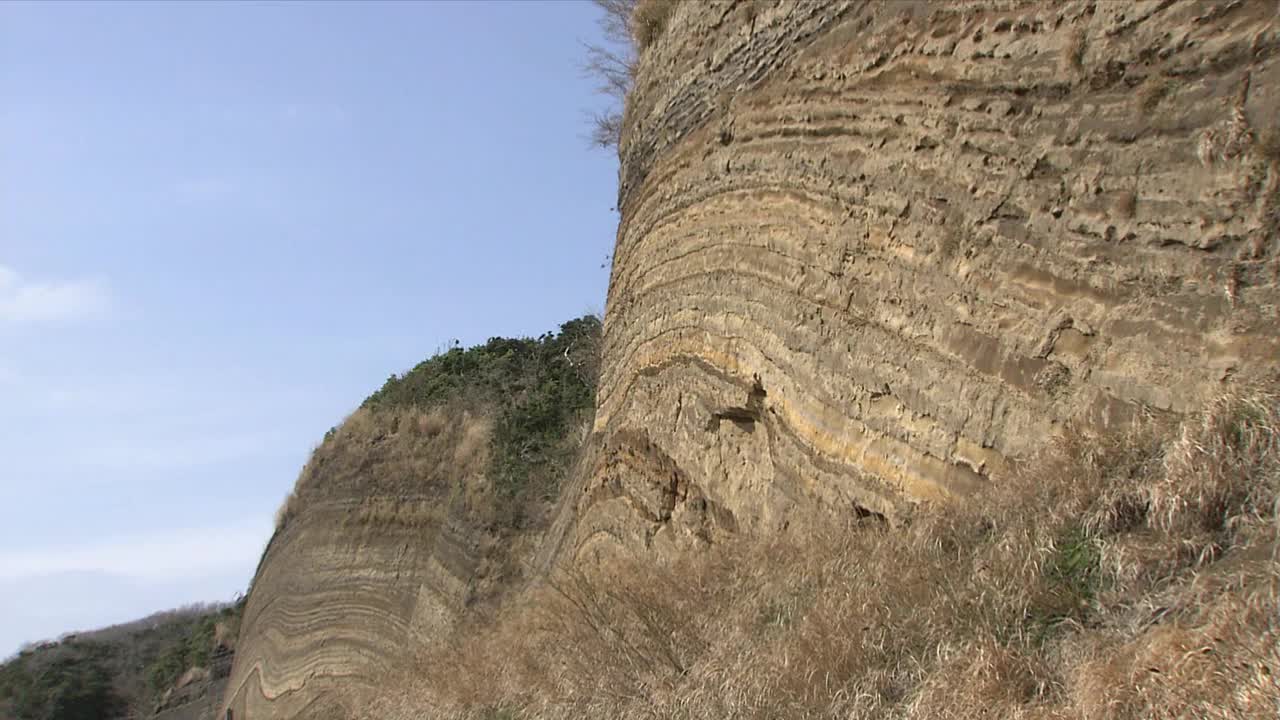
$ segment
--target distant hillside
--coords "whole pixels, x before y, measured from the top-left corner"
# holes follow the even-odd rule
[[[111,720],[115,718],[144,718],[213,694],[209,688],[228,673],[243,603],[229,605],[202,605],[159,613],[140,620],[95,631],[67,635],[58,640],[30,646],[0,666],[0,718],[19,720]]]

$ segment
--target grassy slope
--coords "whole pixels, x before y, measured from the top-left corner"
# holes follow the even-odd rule
[[[744,540],[660,567],[645,558],[609,577],[560,576],[490,622],[466,628],[450,643],[423,650],[423,660],[368,711],[370,718],[937,718],[1275,718],[1280,707],[1280,645],[1277,544],[1280,533],[1280,395],[1272,388],[1221,399],[1181,426],[1151,422],[1124,436],[1094,437],[1070,432],[1010,480],[962,504],[935,511],[923,509],[901,529],[854,522],[807,536]]]

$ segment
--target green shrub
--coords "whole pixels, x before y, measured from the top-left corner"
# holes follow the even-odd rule
[[[106,720],[118,717],[125,709],[125,703],[113,686],[112,675],[106,664],[113,654],[112,648],[104,644],[90,642],[55,648],[55,652],[27,653],[8,663],[0,674],[1,694],[13,716],[22,720]]]
[[[602,326],[595,316],[586,316],[564,323],[557,332],[534,338],[493,338],[481,345],[464,349],[457,346],[424,361],[402,376],[392,375],[380,389],[365,400],[361,407],[377,411],[410,407],[428,410],[460,397],[469,407],[491,406],[495,419],[491,442],[489,474],[505,505],[502,524],[520,526],[525,498],[553,495],[566,472],[575,445],[572,430],[593,408]]]
[[[1048,568],[1048,578],[1061,590],[1063,595],[1079,603],[1086,603],[1094,597],[1099,573],[1099,564],[1100,556],[1096,541],[1078,526],[1070,526],[1061,536],[1055,546],[1055,551]]]
[[[194,607],[157,614],[143,620],[84,633],[29,648],[0,666],[0,717],[21,720],[83,720],[147,716],[153,711],[157,700],[188,668],[209,665],[216,625],[221,621],[234,624],[244,606],[240,604],[222,607]]]

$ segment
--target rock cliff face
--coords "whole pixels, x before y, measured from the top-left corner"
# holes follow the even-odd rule
[[[577,502],[576,554],[580,559],[621,547],[684,547],[729,531],[770,532],[820,510],[893,521],[906,503],[961,495],[995,481],[1066,422],[1111,427],[1139,412],[1179,413],[1220,390],[1233,376],[1272,366],[1280,355],[1276,257],[1279,220],[1280,6],[1270,2],[1162,2],[874,2],[680,3],[641,58],[621,140],[620,225],[609,295],[597,419],[598,456]]]
[[[237,718],[339,718],[349,716],[353,703],[391,669],[407,662],[423,638],[446,627],[476,592],[483,551],[481,529],[471,524],[459,498],[449,498],[456,481],[476,483],[473,462],[447,463],[464,443],[482,445],[484,427],[466,423],[446,427],[424,415],[378,415],[361,411],[322,445],[305,471],[280,527],[262,558],[245,610],[241,639],[224,706]]]
[[[253,585],[226,704],[238,718],[347,716],[354,697],[408,659],[416,643],[448,626],[494,575],[495,556],[575,563],[645,548],[674,553],[733,533],[770,533],[830,512],[893,525],[910,503],[949,499],[995,482],[1066,423],[1112,429],[1140,413],[1182,413],[1237,377],[1274,369],[1280,352],[1280,240],[1280,20],[1273,2],[858,2],[679,2],[640,61],[620,147],[619,229],[605,325],[605,347],[594,428],[581,467],[542,546],[493,551],[456,488],[486,481],[452,462],[403,468],[403,458],[450,458],[466,440],[452,431],[384,425],[336,455],[320,453],[299,489],[296,511],[268,547]]]
[[[501,596],[521,586],[546,528],[557,485],[577,447],[590,414],[600,335],[599,320],[587,316],[536,339],[494,339],[477,348],[451,350],[427,360],[401,378],[395,376],[323,440],[300,475],[294,491],[279,513],[278,527],[261,560],[244,609],[241,636],[223,705],[236,718],[349,718],[392,672],[406,669],[422,647],[445,638],[460,619],[488,609]]]

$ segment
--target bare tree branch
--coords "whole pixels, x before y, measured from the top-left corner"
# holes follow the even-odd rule
[[[586,44],[587,59],[584,65],[585,74],[598,80],[597,91],[613,100],[614,104],[610,109],[591,118],[592,130],[590,137],[592,144],[602,147],[616,146],[620,138],[625,101],[633,83],[636,57],[631,30],[631,19],[638,0],[591,0],[603,12],[598,22],[605,40],[604,44]]]

